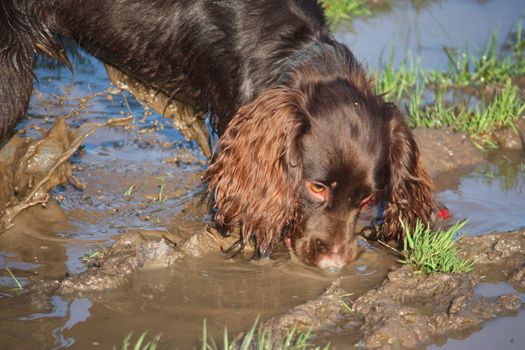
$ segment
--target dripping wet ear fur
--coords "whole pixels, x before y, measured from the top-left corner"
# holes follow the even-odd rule
[[[388,103],[384,107],[384,112],[390,120],[389,129],[390,144],[388,153],[385,195],[386,202],[383,213],[379,234],[379,238],[386,241],[396,241],[400,243],[404,239],[403,223],[412,229],[418,220],[427,225],[431,223],[432,212],[436,206],[433,196],[435,189],[431,176],[424,168],[421,163],[418,146],[411,131],[406,123],[403,115],[394,104]]]
[[[216,209],[215,220],[217,224],[227,226],[241,225],[241,239],[244,245],[253,237],[257,246],[255,256],[266,256],[279,240],[284,229],[292,227],[298,220],[300,201],[299,196],[302,179],[302,163],[299,139],[308,126],[304,106],[306,97],[299,91],[285,87],[276,87],[263,92],[252,102],[240,108],[228,125],[217,145],[217,158],[204,173],[204,180],[208,182],[210,192],[214,194]]]

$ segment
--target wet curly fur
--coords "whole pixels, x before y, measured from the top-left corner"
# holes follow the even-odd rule
[[[33,53],[38,52],[68,62],[60,45],[60,37],[73,40],[102,61],[115,67],[145,84],[209,112],[219,136],[216,158],[203,174],[216,203],[216,222],[224,227],[241,226],[243,243],[253,238],[258,256],[268,255],[280,239],[287,238],[299,258],[307,264],[336,270],[357,256],[355,225],[362,206],[371,199],[387,202],[376,237],[385,240],[402,239],[402,221],[413,226],[417,219],[429,223],[433,206],[431,178],[420,164],[418,147],[399,109],[373,93],[369,79],[348,48],[336,41],[330,33],[319,5],[314,0],[194,0],[124,0],[120,1],[64,0],[3,0],[0,6],[0,139],[5,140],[25,113],[31,92],[33,76]]]

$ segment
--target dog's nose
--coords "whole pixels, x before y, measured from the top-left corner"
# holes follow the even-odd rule
[[[326,257],[319,262],[318,266],[322,269],[326,270],[328,272],[332,273],[336,273],[340,272],[340,271],[345,264],[340,260],[342,259]]]

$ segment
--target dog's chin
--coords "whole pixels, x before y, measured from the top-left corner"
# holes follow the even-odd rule
[[[335,273],[340,272],[342,268],[351,262],[357,259],[359,254],[358,244],[356,239],[352,239],[344,245],[324,245],[322,249],[318,247],[320,243],[315,240],[301,238],[290,242],[290,249],[300,262],[309,266],[319,268],[328,272]]]

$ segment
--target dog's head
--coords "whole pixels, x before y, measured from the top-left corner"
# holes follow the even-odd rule
[[[428,222],[432,208],[432,181],[420,165],[417,146],[403,116],[395,106],[370,93],[368,87],[357,86],[344,79],[314,82],[295,87],[276,87],[262,93],[251,103],[241,108],[219,140],[217,160],[206,170],[205,177],[214,193],[217,208],[216,221],[224,225],[241,225],[244,241],[254,236],[259,253],[266,255],[283,235],[289,238],[296,255],[306,264],[336,271],[358,256],[355,227],[361,207],[371,199],[387,202],[380,234],[382,238],[398,240],[402,234],[402,222],[412,226],[417,219]]]

